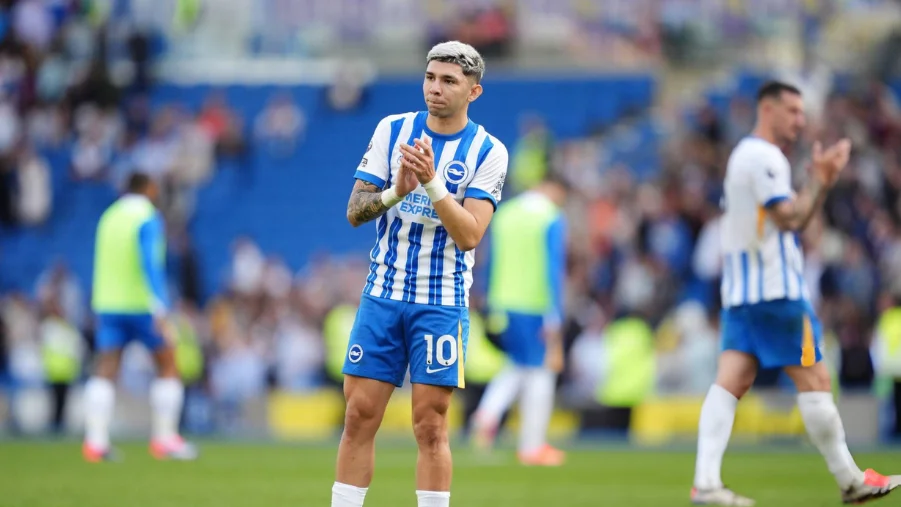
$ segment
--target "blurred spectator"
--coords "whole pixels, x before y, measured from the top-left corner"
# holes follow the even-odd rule
[[[360,108],[365,100],[366,90],[366,85],[364,77],[360,68],[352,63],[348,63],[340,66],[332,81],[326,88],[326,102],[334,111],[341,112],[346,112]]]
[[[242,121],[238,114],[229,106],[225,94],[221,92],[215,92],[207,97],[198,118],[198,124],[215,145],[216,153],[221,156],[239,156],[243,154],[246,148],[244,137]]]
[[[302,142],[306,127],[306,117],[300,109],[294,102],[290,95],[286,93],[279,93],[272,96],[267,105],[258,115],[255,122],[254,130],[257,141],[262,144],[271,155],[278,157],[288,156],[294,153],[297,144]]]
[[[52,428],[55,433],[62,433],[64,429],[64,420],[67,401],[71,387],[79,378],[85,355],[85,345],[84,338],[77,328],[65,318],[61,307],[57,299],[50,299],[43,307],[44,316],[39,331],[42,350],[44,374],[51,390],[53,409]]]
[[[512,194],[516,194],[533,187],[544,178],[549,169],[550,159],[553,147],[550,134],[542,118],[534,115],[524,115],[520,120],[520,137],[517,142],[510,160],[510,174],[509,181]]]
[[[39,51],[48,47],[52,39],[54,27],[51,12],[46,2],[39,0],[21,0],[13,7],[13,30],[18,39],[25,44],[32,46]]]
[[[72,149],[72,168],[75,178],[81,180],[99,180],[106,176],[113,158],[113,147],[110,142],[104,120],[99,111],[95,108],[88,106],[79,109],[76,113],[76,121],[78,125],[79,136]]]
[[[32,148],[26,145],[22,147],[17,161],[18,167],[18,192],[17,215],[20,223],[26,226],[35,226],[44,223],[51,213],[52,194],[50,168],[46,160],[35,152]]]
[[[3,321],[6,325],[8,343],[9,365],[9,372],[14,384],[21,386],[34,386],[43,385],[44,377],[40,345],[38,341],[38,317],[34,305],[21,293],[11,295],[2,302]]]
[[[84,330],[87,325],[87,314],[88,306],[81,289],[81,285],[79,281],[64,262],[60,260],[43,272],[37,280],[35,291],[38,303],[42,306],[53,307],[54,311],[59,311],[62,318],[80,330]]]

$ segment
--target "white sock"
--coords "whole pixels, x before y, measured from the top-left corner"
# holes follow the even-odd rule
[[[860,484],[863,480],[863,474],[854,461],[847,446],[842,422],[837,408],[834,402],[832,392],[805,392],[798,395],[798,404],[806,429],[811,440],[826,460],[829,471],[833,474],[841,489],[846,489],[855,484]]]
[[[722,487],[721,472],[722,460],[731,435],[738,400],[730,392],[715,383],[710,389],[702,406],[699,424],[698,450],[694,485],[699,489],[713,489]]]
[[[450,501],[450,492],[445,492],[423,491],[417,490],[416,492],[418,500],[418,507],[449,507]]]
[[[487,387],[474,416],[476,426],[497,426],[503,414],[512,404],[519,392],[523,380],[524,372],[519,368],[511,364],[507,366],[493,378]]]
[[[553,372],[542,368],[533,368],[525,371],[524,387],[520,403],[521,427],[519,451],[525,453],[536,451],[546,444],[547,430],[554,403],[554,392],[556,376]]]
[[[153,413],[152,436],[153,440],[168,441],[178,436],[178,427],[184,394],[181,381],[174,378],[161,378],[154,381],[150,390],[150,400]]]
[[[112,420],[115,400],[115,386],[110,380],[99,377],[93,377],[86,383],[84,395],[85,410],[86,416],[85,422],[86,430],[85,440],[88,445],[99,450],[106,450],[109,446],[109,428]]]
[[[332,489],[332,498],[331,507],[363,507],[364,501],[368,488],[361,488],[346,484],[335,482]]]

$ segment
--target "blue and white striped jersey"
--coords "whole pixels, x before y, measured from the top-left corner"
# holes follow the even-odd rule
[[[810,299],[803,277],[803,257],[797,233],[789,231],[781,231],[770,218],[766,210],[780,201],[794,197],[791,182],[791,170],[789,161],[778,147],[760,138],[748,137],[739,142],[729,158],[724,187],[724,213],[721,224],[721,244],[724,257],[721,291],[723,307],[732,307],[782,299],[795,300]]]
[[[370,253],[371,265],[363,292],[371,296],[423,304],[464,307],[469,305],[469,289],[472,283],[472,270],[475,260],[474,251],[464,252],[457,248],[432,206],[426,191],[421,186],[376,220],[377,240]],[[445,180],[448,191],[460,203],[467,198],[490,200],[495,207],[500,199],[508,165],[508,153],[505,146],[479,125],[471,121],[461,132],[453,135],[443,135],[432,132],[426,127],[427,112],[414,112],[385,117],[378,125],[365,155],[355,173],[355,178],[372,183],[382,188],[389,188],[400,166],[401,153],[399,146],[402,141],[412,146],[414,139],[430,138],[438,175]]]

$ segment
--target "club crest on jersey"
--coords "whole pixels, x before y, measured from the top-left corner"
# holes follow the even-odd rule
[[[353,344],[350,348],[348,352],[348,358],[351,363],[358,363],[362,359],[363,355],[363,351],[362,347],[358,344]]]
[[[467,178],[469,170],[465,163],[460,161],[451,161],[445,165],[443,171],[443,176],[446,182],[459,185],[461,183]]]

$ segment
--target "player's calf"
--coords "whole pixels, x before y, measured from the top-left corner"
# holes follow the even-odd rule
[[[152,383],[150,391],[150,400],[153,413],[152,435],[149,450],[150,454],[157,459],[182,460],[195,460],[199,454],[195,446],[185,441],[179,434],[178,427],[184,400],[184,387],[179,376],[173,348],[168,346],[163,346],[154,352],[159,378]]]
[[[452,460],[447,431],[447,414],[453,390],[446,387],[414,384],[413,397],[413,421],[414,433],[419,449],[416,484],[419,507],[447,507],[449,503],[452,474]]]
[[[363,488],[368,487],[373,475],[374,461],[374,439],[382,420],[387,403],[394,389],[393,385],[375,380],[346,375],[344,388],[346,401],[345,424],[338,452],[336,481],[340,484]]]

